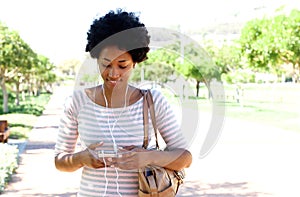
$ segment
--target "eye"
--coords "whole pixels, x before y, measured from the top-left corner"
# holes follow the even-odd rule
[[[110,66],[110,64],[101,64],[102,66],[106,68]]]
[[[123,69],[127,68],[127,64],[126,66],[119,65],[119,68]]]

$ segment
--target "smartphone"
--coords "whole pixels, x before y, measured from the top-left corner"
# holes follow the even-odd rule
[[[110,158],[114,157],[118,157],[117,153],[113,151],[105,150],[101,150],[103,151],[98,151],[98,156],[99,158],[106,157],[112,157]]]

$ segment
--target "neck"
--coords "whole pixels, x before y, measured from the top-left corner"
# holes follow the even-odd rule
[[[102,91],[105,103],[105,106],[110,108],[125,107],[127,102],[128,85],[126,85],[126,87],[121,89],[117,89],[117,88],[111,90],[111,89],[104,88],[106,87],[104,85],[102,88],[103,91]]]

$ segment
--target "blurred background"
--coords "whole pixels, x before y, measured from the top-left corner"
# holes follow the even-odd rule
[[[300,124],[300,3],[293,0],[255,0],[251,1],[223,0],[197,1],[193,0],[179,1],[104,1],[98,0],[84,1],[32,0],[22,1],[14,0],[8,1],[0,0],[0,120],[7,120],[10,131],[9,140],[27,140],[32,129],[36,123],[37,118],[42,115],[46,105],[57,87],[85,88],[101,83],[94,62],[85,51],[87,32],[93,20],[111,10],[122,9],[139,13],[141,21],[151,30],[151,49],[148,60],[137,66],[130,82],[135,85],[161,89],[181,117],[185,115],[178,107],[192,110],[196,108],[200,114],[198,123],[200,130],[209,131],[209,127],[214,121],[212,117],[214,100],[224,107],[225,113],[218,123],[223,130],[222,137],[216,136],[215,143],[220,139],[215,151],[202,160],[196,161],[194,166],[214,169],[202,173],[201,181],[212,184],[203,186],[201,192],[193,194],[205,196],[203,192],[224,196],[232,190],[240,192],[240,196],[259,196],[263,194],[239,190],[244,184],[237,185],[223,184],[231,181],[235,183],[238,175],[226,179],[225,169],[210,164],[224,161],[224,153],[217,152],[221,149],[229,151],[247,150],[236,153],[246,163],[238,164],[259,169],[255,164],[270,156],[270,152],[261,151],[271,144],[276,145],[277,154],[292,153],[299,153],[295,147],[286,147],[287,144],[299,144]],[[253,170],[241,176],[239,183],[251,182],[261,186],[268,181],[257,178],[253,175],[265,171]],[[197,159],[201,147],[197,129],[190,135],[191,145]],[[299,172],[296,167],[290,169],[290,173],[281,173],[286,179],[291,174],[296,173],[292,182],[296,182]],[[228,188],[222,195],[212,192],[220,181],[224,181],[218,186]],[[292,156],[284,159],[293,166],[300,162]],[[223,91],[219,92],[212,91],[215,84],[221,84]],[[267,191],[274,186],[282,186],[280,182],[268,184]],[[280,168],[273,159],[270,165],[280,171]],[[226,158],[232,161],[237,158],[232,155]],[[281,192],[294,190],[287,186]],[[213,171],[220,176],[213,175],[214,179],[210,179]],[[232,145],[244,145],[242,149]],[[201,179],[192,176],[191,181]],[[3,177],[3,186],[8,181]],[[8,162],[1,159],[1,165]],[[272,177],[271,170],[266,176]],[[254,176],[247,180],[249,173]],[[225,148],[221,144],[231,145]],[[216,145],[211,143],[211,150]],[[266,163],[265,170],[270,167]],[[237,169],[234,164],[231,169]],[[255,149],[255,152],[247,152]],[[240,170],[240,174],[246,171]]]

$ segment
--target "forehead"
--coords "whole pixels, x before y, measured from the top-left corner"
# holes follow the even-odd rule
[[[117,46],[107,46],[102,49],[99,55],[99,59],[102,60],[111,60],[109,61],[117,60],[121,60],[132,61],[132,57],[131,56],[127,51],[119,49]]]

